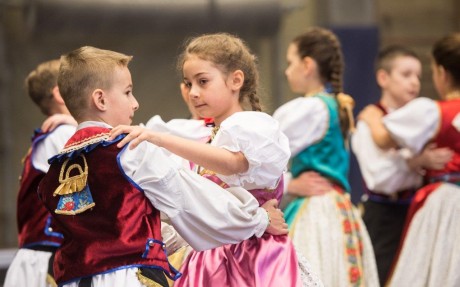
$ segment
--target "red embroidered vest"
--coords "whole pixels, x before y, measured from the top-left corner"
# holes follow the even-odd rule
[[[40,246],[50,246],[57,247],[61,244],[62,238],[62,234],[55,231],[55,227],[50,214],[43,204],[39,199],[37,195],[37,189],[40,181],[45,175],[42,171],[35,169],[32,163],[32,156],[37,145],[49,135],[48,133],[43,133],[36,131],[32,139],[32,145],[23,161],[23,169],[20,181],[20,186],[17,198],[17,214],[18,242],[20,248],[36,248]]]
[[[162,269],[171,278],[178,276],[177,271],[171,268],[167,260],[162,241],[159,211],[155,209],[145,195],[126,176],[120,168],[118,158],[120,150],[115,143],[123,137],[111,142],[107,142],[109,128],[92,127],[78,130],[67,143],[64,151],[50,160],[51,164],[49,171],[40,184],[39,195],[56,220],[64,235],[64,241],[56,253],[54,264],[55,281],[60,284],[76,280],[80,278],[131,267],[142,267]]]
[[[460,171],[460,131],[454,127],[453,122],[455,117],[460,117],[460,99],[454,99],[456,100],[442,101],[438,102],[441,117],[439,129],[434,139],[434,141],[438,147],[448,147],[454,151],[454,155],[451,161],[447,163],[445,168],[442,170],[429,170],[427,173],[427,179],[435,179],[442,176],[456,173],[457,175]],[[460,122],[460,118],[456,120]]]

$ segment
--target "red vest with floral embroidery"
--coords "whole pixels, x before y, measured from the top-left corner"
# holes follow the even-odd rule
[[[36,132],[32,139],[32,145],[23,161],[23,169],[20,181],[20,186],[17,198],[17,214],[18,242],[20,248],[36,248],[39,246],[52,246],[57,247],[61,244],[62,238],[62,234],[55,232],[54,225],[50,213],[40,201],[37,195],[37,189],[41,179],[44,177],[45,173],[35,168],[32,163],[32,155],[37,145],[49,135],[45,133]]]
[[[118,157],[121,150],[115,144],[120,138],[111,142],[107,142],[109,128],[91,127],[78,130],[67,143],[63,151],[51,160],[50,170],[40,184],[39,195],[56,220],[64,235],[64,241],[56,253],[54,267],[56,281],[60,284],[76,280],[80,278],[125,268],[139,266],[164,269],[165,273],[174,278],[176,270],[171,269],[166,257],[162,241],[159,211],[155,209],[145,195],[128,179],[119,166]]]

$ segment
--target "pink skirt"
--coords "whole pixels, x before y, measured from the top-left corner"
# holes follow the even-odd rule
[[[260,238],[252,237],[240,243],[225,245],[214,249],[198,252],[193,250],[182,266],[181,271],[184,274],[176,281],[174,286],[193,287],[221,286],[238,287],[257,287],[302,286],[300,274],[296,252],[290,239],[286,236],[276,236],[265,234]]]

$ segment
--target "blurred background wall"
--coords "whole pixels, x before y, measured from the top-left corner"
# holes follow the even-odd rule
[[[386,44],[397,43],[407,45],[417,51],[422,58],[424,70],[422,88],[422,96],[435,97],[429,67],[429,54],[432,43],[447,33],[460,30],[460,0],[454,0],[255,0],[96,0],[0,0],[0,237],[0,248],[15,248],[16,241],[15,203],[22,158],[28,149],[33,130],[45,119],[24,92],[23,81],[27,74],[40,62],[54,58],[83,45],[90,45],[134,55],[134,59],[130,67],[134,84],[134,93],[141,106],[133,123],[144,123],[153,115],[160,114],[165,120],[188,117],[188,111],[180,96],[178,86],[180,77],[175,69],[176,58],[185,39],[203,33],[223,31],[237,34],[243,38],[258,56],[262,79],[263,97],[266,112],[270,113],[281,104],[295,96],[290,92],[284,75],[285,63],[285,51],[290,40],[310,26],[318,25],[330,28],[337,33],[342,42],[346,62],[345,91],[355,97],[357,104],[355,113],[369,103],[376,101],[379,96],[373,73],[373,61],[378,49]],[[350,178],[352,185],[354,202],[360,197],[362,183],[356,163],[353,159]]]

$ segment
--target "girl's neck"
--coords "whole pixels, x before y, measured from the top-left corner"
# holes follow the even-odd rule
[[[324,85],[320,85],[318,86],[317,86],[306,91],[305,95],[303,96],[308,97],[309,97],[314,95],[325,91],[325,89]]]

